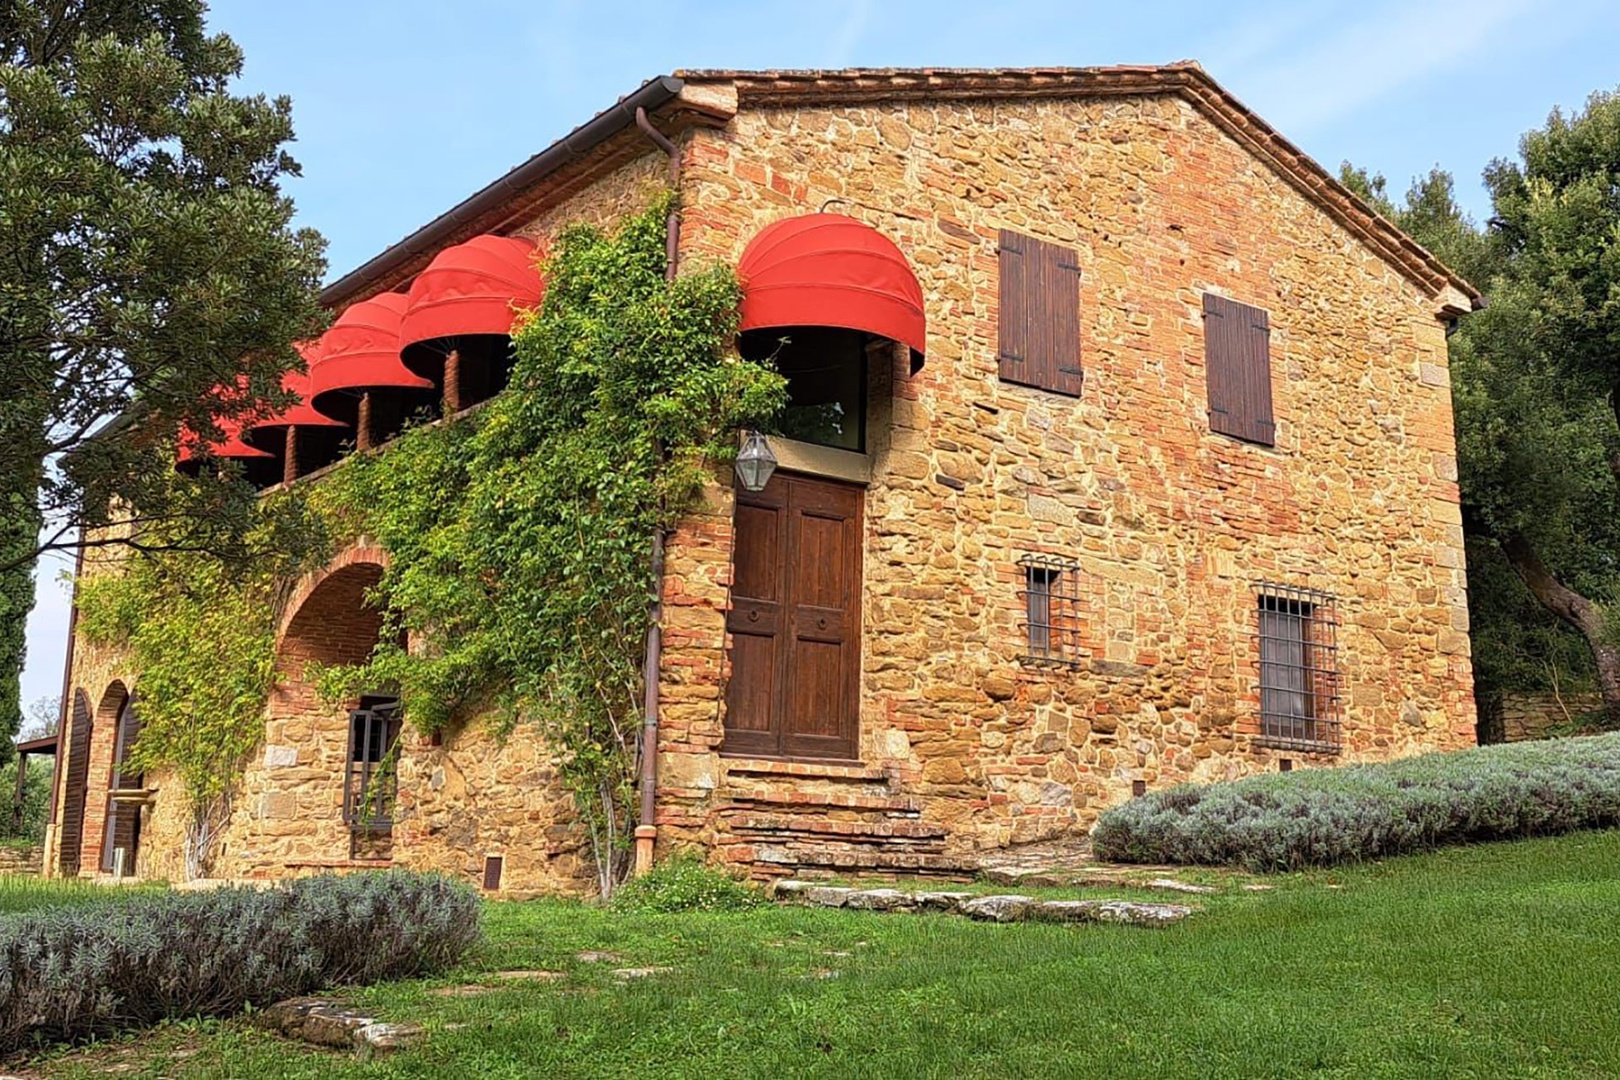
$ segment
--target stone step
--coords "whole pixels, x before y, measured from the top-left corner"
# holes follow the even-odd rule
[[[947,875],[961,877],[970,876],[972,871],[968,860],[932,851],[863,845],[859,846],[821,841],[802,844],[777,844],[756,841],[751,845],[755,867],[779,874],[782,870],[811,869],[852,872],[896,872]]]
[[[744,789],[727,792],[732,805],[720,809],[743,809],[750,804],[789,807],[832,808],[867,811],[914,817],[920,813],[921,803],[914,797],[850,792],[815,792],[791,789],[765,788]]]
[[[909,818],[870,820],[852,820],[830,819],[817,816],[744,812],[727,815],[727,820],[732,830],[740,832],[789,833],[805,836],[833,836],[856,839],[916,841],[939,840],[947,836],[949,831],[944,825]]]

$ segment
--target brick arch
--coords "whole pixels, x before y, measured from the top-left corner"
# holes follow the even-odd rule
[[[101,869],[106,848],[106,833],[112,819],[110,793],[118,733],[121,721],[131,697],[130,684],[122,679],[112,679],[100,695],[95,708],[84,757],[87,771],[85,782],[86,795],[82,822],[77,873],[87,867],[93,870]],[[88,798],[91,780],[96,783],[96,799]]]
[[[380,578],[381,571],[391,565],[391,558],[385,549],[373,544],[361,543],[350,547],[336,556],[324,567],[306,574],[296,585],[283,611],[276,635],[276,648],[279,653],[293,624],[305,610],[308,602],[316,591],[336,576],[357,567],[369,567]]]

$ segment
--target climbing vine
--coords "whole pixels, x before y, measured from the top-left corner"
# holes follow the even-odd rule
[[[133,769],[170,768],[183,791],[187,828],[184,856],[188,878],[204,872],[217,833],[228,816],[232,784],[262,733],[262,711],[274,677],[274,633],[287,585],[298,573],[326,559],[331,539],[324,520],[310,513],[298,493],[283,493],[264,500],[240,549],[226,553],[205,551],[133,552],[117,571],[82,578],[77,593],[81,630],[88,642],[122,646],[138,673],[136,706],[142,728],[129,756]]]
[[[651,537],[692,506],[706,480],[735,453],[737,429],[769,418],[781,406],[785,382],[773,371],[731,353],[741,290],[730,268],[712,267],[665,281],[665,196],[611,234],[586,226],[567,227],[552,243],[544,305],[514,331],[516,361],[510,387],[466,422],[412,430],[384,454],[356,459],[333,476],[320,497],[363,519],[363,528],[392,554],[376,592],[391,621],[368,665],[326,674],[331,693],[381,685],[397,686],[407,718],[428,731],[478,715],[492,715],[503,729],[532,722],[559,756],[559,769],[588,828],[604,894],[620,876],[630,822],[641,685],[642,643],[650,620]]]
[[[703,269],[665,280],[665,219],[673,197],[664,194],[612,234],[587,226],[566,227],[550,246],[545,300],[514,331],[515,365],[509,387],[469,417],[412,428],[379,453],[358,454],[320,480],[290,491],[272,532],[251,567],[202,555],[138,559],[123,575],[85,582],[80,601],[86,635],[126,642],[140,671],[137,765],[175,767],[187,787],[202,842],[262,728],[260,715],[274,676],[274,634],[290,580],[346,539],[366,535],[388,551],[391,559],[369,600],[386,613],[379,645],[365,664],[305,671],[333,701],[387,686],[398,691],[405,717],[426,733],[486,721],[506,738],[532,724],[551,749],[588,832],[604,895],[622,875],[632,815],[643,648],[652,600],[651,539],[670,528],[735,452],[737,429],[767,421],[783,404],[785,380],[768,367],[738,359],[731,350],[741,290],[729,267]]]

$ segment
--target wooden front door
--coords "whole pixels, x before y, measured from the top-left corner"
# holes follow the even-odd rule
[[[731,754],[842,760],[855,759],[859,699],[863,490],[855,486],[778,473],[761,493],[737,492],[733,600],[726,624],[732,640],[724,751]]]

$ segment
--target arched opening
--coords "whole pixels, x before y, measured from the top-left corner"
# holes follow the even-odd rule
[[[80,870],[93,718],[88,696],[82,688],[74,693],[68,721],[69,730],[64,733],[63,748],[65,759],[60,766],[63,774],[63,796],[59,822],[57,859],[59,873],[65,877],[76,876]]]
[[[113,744],[108,787],[108,803],[100,869],[115,876],[132,876],[136,873],[141,827],[141,806],[144,801],[144,776],[129,767],[130,754],[139,735],[140,725],[135,699],[125,692],[112,722]]]
[[[401,728],[398,698],[390,687],[372,688],[336,706],[322,700],[305,673],[311,667],[326,669],[363,663],[370,657],[381,639],[385,621],[384,612],[371,604],[371,591],[381,579],[382,566],[372,562],[355,562],[328,573],[305,596],[286,625],[278,648],[278,669],[282,677],[275,708],[288,714],[318,717],[317,724],[330,737],[340,732],[344,753],[332,778],[336,807],[349,838],[349,859],[385,859],[391,855],[394,802],[397,789],[397,755]]]

